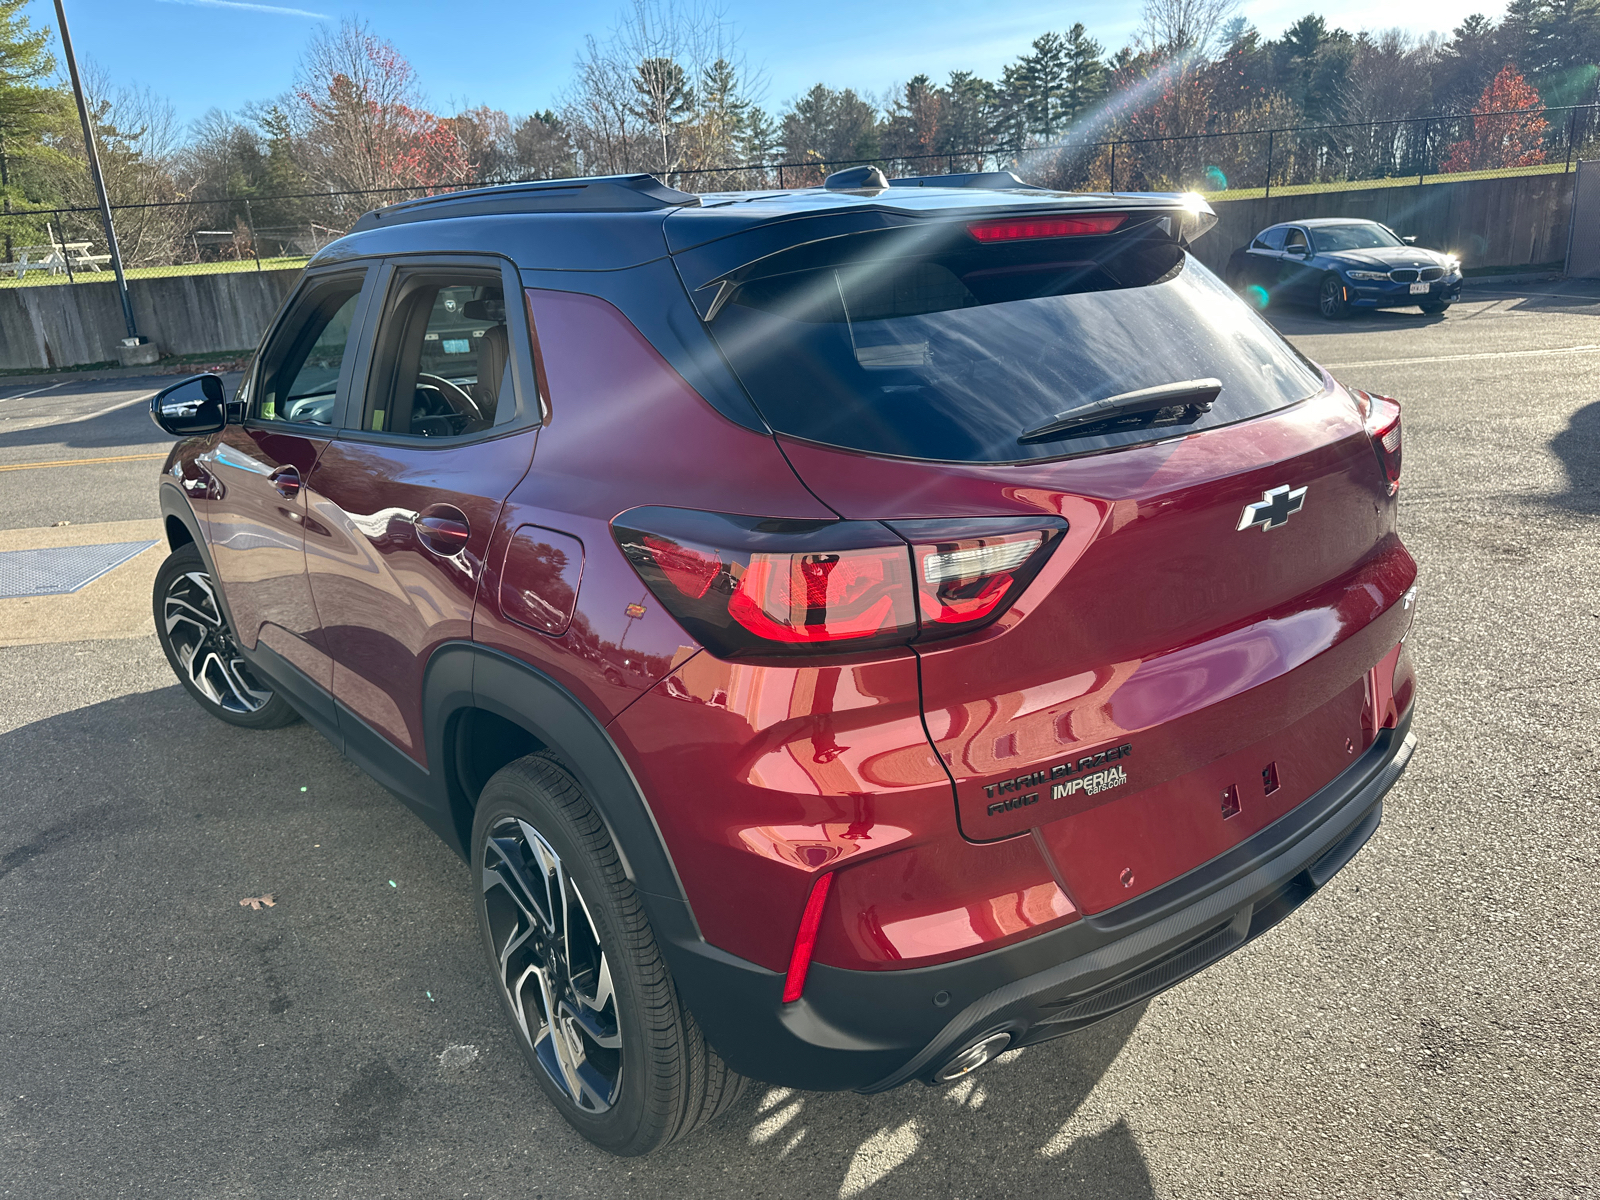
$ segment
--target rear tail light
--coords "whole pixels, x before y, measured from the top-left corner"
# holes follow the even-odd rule
[[[866,651],[968,632],[1000,617],[1037,573],[1067,525],[1057,517],[890,522],[774,520],[667,508],[640,508],[618,516],[612,530],[622,551],[663,606],[695,639],[722,658]]]
[[[987,617],[1016,592],[1016,572],[1033,560],[1047,539],[1044,531],[1034,530],[983,537],[972,537],[915,546],[921,620],[932,626],[964,625]]]
[[[1365,393],[1357,393],[1357,400],[1362,410],[1365,427],[1372,441],[1380,463],[1388,482],[1389,495],[1394,495],[1398,488],[1402,463],[1402,440],[1401,409],[1399,403],[1391,398]]]

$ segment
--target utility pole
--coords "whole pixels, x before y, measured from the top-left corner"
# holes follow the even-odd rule
[[[139,338],[108,199],[86,102],[74,53],[62,0],[55,0],[55,8],[59,23],[64,52],[81,121],[87,156],[92,176],[97,192],[107,240],[107,247],[115,273],[128,337]]]

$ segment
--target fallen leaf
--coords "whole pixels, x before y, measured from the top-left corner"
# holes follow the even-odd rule
[[[275,907],[275,900],[273,894],[267,894],[257,897],[247,897],[238,901],[241,907],[248,906],[254,911],[259,911],[263,905],[267,907]]]

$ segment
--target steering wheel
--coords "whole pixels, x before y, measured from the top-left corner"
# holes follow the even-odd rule
[[[460,386],[444,378],[420,371],[416,377],[418,383],[426,383],[439,389],[454,406],[472,421],[480,423],[488,422],[475,400]]]

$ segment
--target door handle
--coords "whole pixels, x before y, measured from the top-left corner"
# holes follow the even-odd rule
[[[429,550],[442,556],[449,557],[459,553],[467,547],[470,537],[470,526],[464,513],[452,506],[438,505],[428,509],[413,518],[413,524],[420,542]]]
[[[292,499],[297,496],[301,488],[301,476],[297,469],[292,464],[275,469],[269,476],[269,481],[281,496],[287,499]]]

